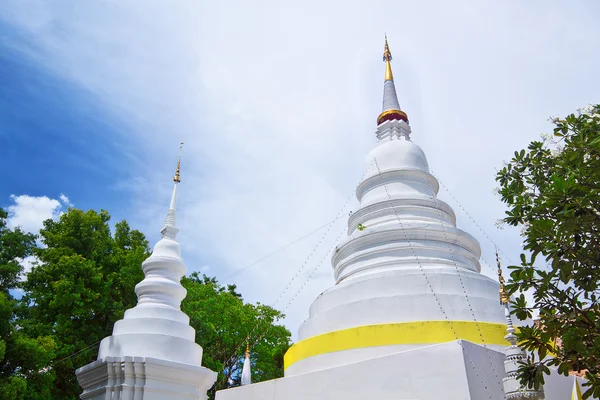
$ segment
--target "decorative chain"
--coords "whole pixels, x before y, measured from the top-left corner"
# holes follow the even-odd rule
[[[443,307],[441,302],[430,281],[423,267],[408,236],[407,232],[396,210],[396,207],[392,205],[393,210],[397,220],[400,225],[400,229],[404,232],[406,242],[407,240],[408,245],[411,250],[428,288],[432,294],[446,322],[452,331],[454,335],[458,345],[460,345],[459,341],[460,339],[452,322]],[[480,376],[475,365],[465,351],[464,354],[465,358],[468,359],[475,374],[481,380],[481,384],[487,389],[489,399],[492,399],[492,395],[488,387]],[[391,202],[392,198],[383,179],[377,159],[373,158],[380,178],[381,183],[383,186],[389,201]],[[430,188],[432,192],[432,196],[435,200],[435,195],[433,190],[433,186],[429,180]],[[463,284],[463,290],[468,299],[468,297]],[[478,328],[481,335],[481,330]]]
[[[295,280],[305,269],[309,261],[326,238],[334,223],[343,216],[350,200],[354,195],[358,187],[372,164],[370,164],[366,169],[352,193],[347,197],[342,207],[331,222],[326,231],[304,261],[300,267],[288,282],[282,291],[271,305],[273,307],[283,298]],[[317,266],[312,269],[307,278],[285,306],[283,312],[289,307],[302,291],[328,256],[333,250],[325,254]],[[226,365],[235,357],[245,344],[249,342],[252,335],[258,328],[260,322],[264,319],[264,315],[260,315],[253,328],[249,331],[248,338],[245,338],[237,345],[232,354],[225,363]],[[268,333],[269,326],[265,331],[256,336],[251,343],[251,347],[257,343]],[[336,241],[338,241],[347,229],[345,226],[341,233],[337,236]],[[224,382],[225,376],[220,383]]]

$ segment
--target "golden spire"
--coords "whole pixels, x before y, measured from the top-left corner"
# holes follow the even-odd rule
[[[386,34],[383,59],[386,64],[386,68],[384,85],[383,102],[382,113],[378,116],[377,123],[379,125],[388,120],[402,120],[408,123],[408,119],[407,114],[403,111],[401,111],[395,88],[391,66],[392,56],[389,47]]]
[[[248,357],[250,356],[250,346],[249,339],[247,339],[247,343],[245,356]]]
[[[510,298],[506,289],[505,282],[505,281],[502,274],[502,270],[500,262],[500,260],[497,249],[496,250],[496,258],[498,269],[498,275],[500,284],[499,293],[500,299],[500,303],[503,305],[507,304],[510,300]]]
[[[388,46],[387,35],[385,35],[385,43],[384,50],[383,59],[386,63],[385,81],[392,80],[393,80],[393,76],[392,72],[391,65],[392,56]]]
[[[183,144],[183,140],[180,144],[180,146],[178,160],[176,171],[174,176],[173,179],[174,182],[179,183],[181,182],[180,176],[181,160],[182,147],[184,143]]]

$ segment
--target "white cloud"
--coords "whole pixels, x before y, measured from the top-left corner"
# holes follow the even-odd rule
[[[166,214],[171,189],[168,183],[180,139],[185,140],[182,181],[179,191],[180,238],[189,271],[207,264],[218,278],[232,273],[332,219],[360,178],[363,157],[374,144],[375,121],[381,102],[383,67],[381,60],[383,31],[387,31],[394,58],[393,66],[401,103],[410,117],[414,141],[424,148],[433,170],[476,221],[512,259],[517,261],[521,243],[516,229],[495,230],[494,220],[502,216],[504,207],[493,193],[495,168],[549,127],[547,116],[567,113],[598,98],[600,81],[589,79],[600,67],[600,56],[593,52],[600,29],[587,5],[574,4],[567,8],[559,3],[479,2],[461,1],[449,3],[401,2],[306,1],[302,2],[178,2],[176,7],[165,7],[163,2],[124,2],[107,4],[95,2],[55,3],[40,1],[14,2],[0,10],[0,18],[30,36],[32,45],[18,49],[62,77],[94,94],[116,117],[127,121],[140,144],[136,176],[116,186],[131,193],[137,211],[127,219],[155,239]],[[246,299],[270,304],[305,261],[322,235],[321,231],[232,278]],[[289,309],[287,323],[294,334],[315,296],[334,282],[327,256],[317,274]],[[484,260],[493,265],[494,246],[443,190],[439,195],[456,209],[460,226],[480,239]],[[308,265],[289,290],[290,298],[325,254],[320,252],[307,261]],[[320,244],[319,251],[328,251],[343,228],[343,219]]]
[[[7,225],[11,228],[19,226],[26,232],[37,233],[43,226],[43,221],[50,219],[54,219],[59,216],[62,209],[61,203],[57,200],[45,196],[13,195],[9,196],[14,203],[7,207],[8,216]]]
[[[61,193],[59,197],[59,199],[63,206],[68,208],[69,207],[73,207],[73,204],[71,203],[69,198],[65,195]]]

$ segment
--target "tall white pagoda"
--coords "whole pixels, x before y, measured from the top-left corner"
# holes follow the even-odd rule
[[[123,319],[115,323],[112,335],[102,340],[97,360],[77,370],[76,374],[83,391],[80,399],[91,400],[165,400],[169,399],[196,400],[204,399],[217,378],[217,373],[201,366],[203,351],[202,347],[195,343],[195,331],[189,324],[189,317],[180,310],[181,301],[186,297],[186,291],[179,282],[187,270],[181,258],[181,249],[177,240],[176,213],[177,187],[180,182],[180,158],[175,175],[172,197],[164,226],[161,231],[162,237],[156,244],[150,257],[143,262],[142,268],[146,277],[134,287],[138,298],[137,306],[126,311]]]
[[[520,350],[506,340],[507,325],[504,308],[498,300],[499,284],[480,273],[480,245],[475,238],[457,227],[455,213],[449,205],[437,198],[438,182],[430,172],[424,151],[412,141],[408,115],[400,108],[391,67],[392,56],[386,39],[384,51],[385,73],[382,113],[377,117],[376,144],[366,157],[366,174],[356,191],[360,206],[349,218],[347,238],[337,245],[332,260],[335,284],[319,296],[311,305],[308,319],[300,326],[298,340],[285,355],[285,377],[217,392],[217,400],[394,399],[444,400],[481,399],[502,400],[506,398],[503,387],[505,352],[507,347],[520,354]],[[547,379],[546,400],[567,400],[571,390],[571,380],[554,375]],[[512,379],[510,399],[533,398]]]

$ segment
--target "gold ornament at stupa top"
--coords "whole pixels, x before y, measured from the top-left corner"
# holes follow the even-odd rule
[[[509,295],[506,289],[506,285],[504,280],[499,256],[497,250],[496,252],[496,258],[498,270],[499,283],[500,283],[499,291],[500,303],[504,305],[509,303],[510,299]]]
[[[180,148],[179,153],[177,166],[175,174],[173,178],[173,181],[177,183],[180,183],[181,181],[180,175],[181,165],[181,157],[183,142],[180,143]]]

